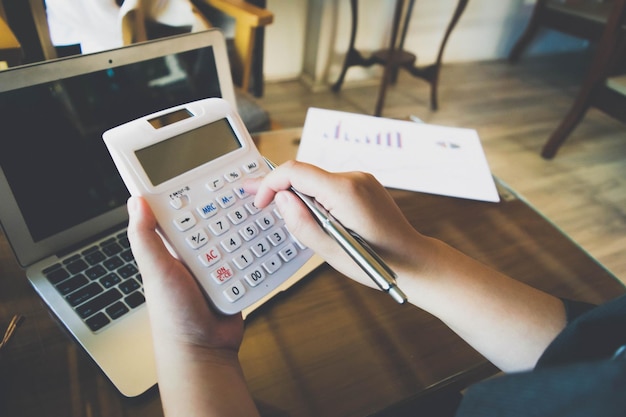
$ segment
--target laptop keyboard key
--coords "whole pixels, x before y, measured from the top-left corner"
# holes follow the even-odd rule
[[[94,282],[72,293],[66,297],[67,301],[73,306],[76,306],[92,298],[103,291],[102,287],[96,282]]]
[[[79,274],[68,279],[55,286],[62,295],[66,295],[89,283],[89,280],[83,274]]]
[[[120,281],[121,283],[121,278],[115,273],[111,273],[105,276],[106,277],[101,278],[99,282],[106,288],[110,288],[115,285],[117,285]]]
[[[101,262],[106,258],[104,254],[98,250],[91,252],[84,255],[85,260],[91,265],[93,265],[97,264]]]
[[[124,300],[131,308],[135,308],[145,302],[145,296],[140,292],[142,291],[135,291],[135,292],[126,297]]]
[[[119,244],[115,243],[111,244],[110,244],[103,247],[102,250],[107,256],[112,256],[122,251],[123,249]]]
[[[124,265],[124,263],[121,258],[117,257],[119,256],[115,256],[109,259],[108,259],[104,262],[104,266],[110,271],[112,271]]]
[[[66,270],[62,268],[58,268],[60,269],[55,269],[46,274],[47,279],[54,285],[55,285],[71,276],[70,275],[67,270]]]
[[[100,265],[97,265],[85,271],[85,275],[90,279],[93,280],[97,279],[101,277],[105,274],[107,273],[107,271],[104,267]]]
[[[134,275],[138,272],[137,268],[133,265],[131,264],[127,264],[116,271],[121,277],[125,279],[130,277]]]
[[[70,263],[66,266],[68,270],[71,274],[76,274],[83,271],[89,267],[89,265],[83,260],[81,258]]]
[[[124,251],[118,255],[127,262],[129,263],[133,261],[134,259],[134,257],[131,250],[129,249],[128,249]]]
[[[76,308],[77,313],[83,318],[88,317],[99,311],[122,298],[122,294],[115,288],[113,288],[99,295],[95,298],[83,304]]]
[[[126,234],[125,233],[118,236],[119,242],[120,245],[125,248],[129,248],[130,247],[130,243],[128,239]]]
[[[85,321],[87,325],[91,330],[95,332],[95,331],[99,330],[111,322],[110,319],[103,313],[101,312],[91,317]]]
[[[136,280],[132,279],[128,279],[128,280],[122,282],[119,286],[120,290],[125,294],[129,294],[134,291],[140,288],[139,284]]]
[[[114,320],[117,319],[131,310],[127,307],[123,302],[119,301],[107,308],[106,309],[107,314]]]

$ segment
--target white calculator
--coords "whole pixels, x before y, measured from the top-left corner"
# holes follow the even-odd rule
[[[124,182],[132,195],[143,196],[151,207],[157,219],[160,233],[169,247],[193,274],[215,307],[224,314],[234,314],[257,302],[289,278],[312,256],[313,252],[301,244],[289,233],[279,213],[273,204],[260,211],[253,203],[253,196],[247,194],[242,186],[243,178],[263,175],[270,170],[257,149],[239,116],[226,100],[211,98],[182,105],[146,116],[106,131],[103,135],[104,140]]]

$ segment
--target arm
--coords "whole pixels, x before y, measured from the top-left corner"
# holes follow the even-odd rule
[[[304,163],[288,162],[263,179],[250,180],[245,187],[256,195],[254,203],[263,208],[274,198],[289,228],[304,244],[308,245],[342,273],[368,286],[372,286],[371,282],[342,251],[337,251],[335,242],[327,236],[312,218],[305,207],[287,188],[291,186],[315,198],[349,229],[353,229],[372,245],[398,275],[398,284],[408,296],[409,302],[435,315],[498,367],[506,371],[516,371],[533,367],[544,350],[565,325],[565,312],[560,300],[506,276],[467,256],[438,240],[422,235],[411,226],[386,190],[371,175],[360,173],[332,174]]]
[[[238,359],[238,351],[243,335],[243,322],[240,315],[226,316],[215,314],[211,309],[194,279],[180,262],[172,257],[155,231],[156,221],[144,199],[132,198],[128,201],[129,217],[128,237],[144,281],[144,289],[151,320],[160,393],[166,416],[259,416],[246,385]]]

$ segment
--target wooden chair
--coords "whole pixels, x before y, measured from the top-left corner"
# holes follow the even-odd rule
[[[580,90],[570,110],[563,120],[544,145],[541,154],[544,158],[549,159],[553,158],[564,141],[582,119],[589,108],[594,107],[619,120],[626,123],[626,69],[626,0],[617,0],[610,2],[611,8],[598,42],[596,51]]]
[[[22,60],[22,46],[10,28],[7,22],[7,17],[2,2],[0,2],[0,69],[7,66],[13,66],[21,64]]]
[[[593,42],[598,42],[601,37],[614,2],[613,0],[537,0],[528,24],[525,30],[510,52],[509,57],[510,62],[517,62],[524,51],[534,38],[540,29],[545,28],[558,31]]]
[[[266,9],[255,6],[243,0],[195,0],[194,4],[202,4],[220,11],[234,19],[235,25],[235,36],[233,42],[233,53],[231,57],[231,66],[233,73],[233,79],[236,85],[240,86],[242,90],[248,91],[252,71],[255,42],[258,30],[273,22],[273,13]],[[52,59],[57,57],[57,51],[51,40],[48,26],[44,0],[28,0],[32,20],[44,59]],[[123,38],[127,44],[147,39],[146,32],[144,27],[145,23],[138,14],[131,14],[127,19],[126,26],[131,31]],[[203,16],[196,6],[195,11],[198,15]],[[24,24],[24,22],[18,22],[15,24]]]
[[[435,63],[425,66],[415,66],[416,55],[405,50],[404,45],[414,5],[415,0],[396,0],[391,30],[391,37],[389,47],[375,52],[369,57],[365,59],[355,47],[358,17],[358,0],[350,0],[352,25],[349,45],[339,78],[332,87],[333,91],[338,92],[341,88],[348,69],[353,66],[359,66],[368,67],[374,64],[384,65],[384,70],[374,113],[375,116],[380,116],[383,108],[388,85],[395,83],[400,69],[404,69],[414,76],[422,79],[429,83],[431,87],[430,103],[433,110],[438,110],[437,91],[444,50],[449,38],[465,9],[469,0],[457,0],[457,4],[443,36]]]
[[[198,0],[233,17],[235,21],[235,38],[233,52],[230,57],[233,79],[239,87],[235,90],[238,110],[248,129],[252,132],[264,131],[272,128],[271,121],[268,113],[258,105],[248,92],[249,81],[251,75],[254,44],[257,29],[272,22],[274,16],[270,11],[256,7],[242,0]],[[31,37],[35,38],[41,56],[40,60],[54,59],[58,57],[58,52],[51,40],[44,0],[28,0],[29,12],[32,22]],[[125,29],[123,35],[124,43],[128,44],[148,39],[148,34],[154,34],[154,25],[144,20],[140,13],[131,13],[124,17],[123,25]],[[161,36],[189,31],[188,29],[158,27]],[[194,10],[199,19],[204,17],[198,10]]]

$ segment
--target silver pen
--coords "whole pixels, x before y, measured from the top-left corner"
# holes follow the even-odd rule
[[[401,304],[405,303],[408,300],[406,296],[396,283],[396,275],[391,269],[369,245],[367,242],[356,233],[347,229],[313,198],[304,194],[292,187],[289,189],[302,200],[317,221],[328,235],[335,239],[342,248],[378,286],[382,290],[386,292],[396,301]],[[265,161],[272,170],[276,168],[275,164],[265,158]]]

